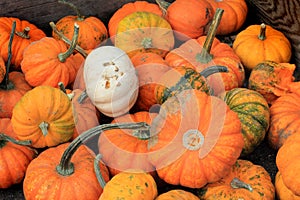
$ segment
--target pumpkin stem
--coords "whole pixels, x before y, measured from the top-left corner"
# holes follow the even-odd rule
[[[55,24],[54,22],[50,22],[49,24],[54,32],[59,36],[59,38],[69,45],[71,46],[71,41],[57,29]],[[80,54],[86,58],[88,54],[86,53],[84,49],[82,49],[77,43],[75,49],[76,50],[80,53]]]
[[[144,38],[143,39],[141,43],[142,46],[146,49],[152,48],[153,47],[152,44],[152,38],[146,38],[148,37]]]
[[[49,124],[46,122],[44,121],[39,124],[39,128],[41,129],[43,136],[46,136],[48,134],[48,130]]]
[[[62,53],[61,52],[58,56],[59,61],[60,59],[60,62],[65,62],[68,57],[73,54],[73,52],[75,49],[78,39],[79,30],[79,26],[76,22],[74,25],[74,34],[72,38],[71,44],[69,48],[66,52]]]
[[[84,92],[83,90],[77,99],[77,102],[80,104],[82,104],[84,100],[88,98],[88,96],[86,90],[84,90]]]
[[[63,82],[59,82],[58,85],[61,91],[63,92],[68,96],[69,100],[73,100],[71,99],[75,96],[73,95],[75,94],[71,93],[68,94],[66,90],[65,86]]]
[[[6,71],[4,80],[0,83],[0,88],[6,90],[13,89],[14,87],[14,86],[9,80],[9,73],[10,67],[12,56],[12,44],[16,27],[16,21],[13,21],[12,28],[10,35],[8,46],[8,58],[6,66]]]
[[[206,39],[203,46],[202,51],[196,57],[197,60],[202,63],[206,63],[210,62],[213,58],[213,56],[214,55],[210,54],[211,49],[216,33],[218,27],[221,21],[222,16],[224,11],[223,9],[217,8],[213,19],[209,28],[209,30],[207,34]]]
[[[266,26],[263,22],[260,26],[260,35],[259,33],[258,37],[260,40],[265,40],[266,38]]]
[[[85,17],[82,15],[81,14],[80,10],[72,3],[68,2],[64,0],[58,0],[58,2],[64,4],[68,6],[75,11],[77,16],[77,20],[82,21],[83,21]]]
[[[101,187],[104,188],[106,184],[106,183],[102,175],[99,165],[99,161],[101,161],[102,156],[101,154],[97,154],[97,155],[94,160],[94,168],[97,179]]]
[[[72,141],[64,152],[61,158],[59,165],[57,165],[56,169],[59,174],[63,176],[67,176],[73,174],[74,172],[74,167],[71,161],[72,156],[79,147],[82,144],[92,137],[93,137],[100,134],[104,131],[112,129],[129,129],[145,131],[150,131],[150,127],[147,123],[143,122],[139,122],[141,123],[119,123],[105,124],[99,125],[88,130],[79,135],[77,138]]]
[[[237,189],[244,188],[250,191],[251,193],[253,190],[253,189],[250,185],[245,183],[239,179],[237,178],[233,178],[230,184],[232,188]]]
[[[16,35],[17,35],[25,39],[29,39],[30,37],[28,34],[30,30],[30,27],[25,27],[23,31],[22,32],[14,31]]]
[[[168,7],[172,4],[168,2],[163,0],[156,0],[156,2],[162,11],[163,12],[163,16],[164,16],[168,13],[167,12]]]
[[[206,78],[211,75],[215,73],[224,72],[228,72],[228,68],[224,66],[221,66],[217,65],[215,66],[211,66],[206,68],[202,71],[200,72],[201,76],[205,77]]]
[[[5,145],[1,145],[1,144],[5,144],[7,142],[11,142],[15,144],[20,145],[26,146],[31,145],[31,140],[27,140],[21,141],[22,140],[17,140],[3,133],[0,133],[0,148],[4,146]],[[4,143],[1,142],[4,141]]]

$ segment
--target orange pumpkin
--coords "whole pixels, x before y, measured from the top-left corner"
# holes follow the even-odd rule
[[[158,176],[166,182],[175,185],[180,185],[192,188],[199,188],[204,186],[208,183],[217,181],[226,176],[240,155],[244,144],[243,137],[241,131],[241,124],[236,113],[230,110],[224,101],[216,97],[207,95],[206,93],[195,90],[186,90],[173,97],[168,99],[162,106],[158,115],[153,121],[151,125],[151,132],[152,136],[149,142],[150,151],[149,156],[151,163],[155,166]]]
[[[275,178],[275,183],[276,195],[278,199],[283,200],[300,200],[300,196],[296,195],[286,187],[283,181],[282,176],[280,172],[277,172]]]
[[[108,32],[106,27],[102,21],[98,18],[94,16],[84,17],[86,16],[81,15],[81,14],[78,8],[73,4],[69,2],[63,1],[58,1],[61,3],[66,4],[76,11],[77,15],[71,15],[65,16],[59,19],[56,23],[56,29],[61,32],[64,36],[71,40],[74,34],[74,24],[77,23],[80,27],[78,39],[78,45],[84,49],[85,50],[89,51],[95,48],[105,42],[108,37]],[[57,35],[53,30],[52,35],[55,39],[60,39],[59,35]]]
[[[300,168],[300,158],[299,160],[300,152],[299,146],[300,140],[300,134],[294,134],[289,137],[279,149],[277,153],[276,160],[276,164],[278,168],[278,170],[281,174],[283,182],[288,189],[295,195],[300,196],[300,179],[296,178],[299,176]]]
[[[250,71],[258,64],[266,60],[274,61],[280,63],[288,63],[291,58],[292,52],[290,43],[283,33],[275,29],[268,25],[262,24],[260,25],[250,25],[245,29],[239,32],[236,37],[233,43],[233,48],[235,52],[240,58],[242,62],[246,69]]]
[[[172,190],[168,190],[170,191],[161,194],[154,199],[156,200],[188,200],[200,200],[197,196],[190,192],[180,189],[174,189]]]
[[[4,78],[6,73],[6,66],[4,61],[2,57],[0,55],[0,81],[1,83]]]
[[[21,67],[22,71],[25,75],[26,81],[32,86],[49,85],[47,86],[57,87],[59,82],[63,82],[66,86],[74,82],[77,72],[81,65],[84,60],[84,58],[81,54],[77,53],[73,56],[73,51],[76,45],[76,41],[78,36],[79,27],[75,24],[75,32],[73,40],[73,44],[68,50],[66,45],[62,40],[57,40],[51,37],[46,37],[28,46],[24,52],[23,59],[21,63]]]
[[[110,38],[114,44],[114,38],[117,32],[118,25],[121,20],[128,15],[135,12],[139,12],[143,11],[145,12],[149,12],[162,16],[162,12],[159,7],[159,6],[153,3],[147,2],[149,1],[140,0],[138,1],[130,2],[126,3],[120,8],[115,12],[113,14],[109,20],[108,25],[108,29]]]
[[[11,63],[14,67],[16,69],[20,69],[20,64],[23,58],[23,52],[26,47],[30,44],[35,41],[37,41],[47,36],[46,35],[41,29],[40,29],[33,24],[29,22],[26,20],[20,20],[19,18],[13,17],[0,17],[0,34],[1,32],[0,39],[0,54],[2,58],[3,58],[5,62],[8,60],[8,45],[10,36],[12,29],[12,25],[15,20],[16,24],[16,28],[15,31],[16,33],[13,40],[12,45],[12,56]]]

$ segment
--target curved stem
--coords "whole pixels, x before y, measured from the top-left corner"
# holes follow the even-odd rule
[[[59,58],[60,62],[65,62],[68,57],[73,54],[74,51],[77,44],[79,32],[79,26],[76,22],[74,25],[74,34],[72,38],[71,44],[69,48],[66,52],[62,53],[61,52],[58,56],[58,60]]]
[[[221,21],[222,16],[224,11],[223,9],[217,8],[213,19],[206,37],[206,39],[204,43],[203,48],[201,52],[197,57],[197,60],[202,63],[206,63],[210,62],[213,58],[213,55],[210,54],[211,49],[216,33],[218,27]]]
[[[85,99],[89,97],[88,96],[86,90],[84,90],[84,92],[83,90],[77,99],[77,102],[80,104],[82,104]]]
[[[94,170],[98,181],[101,187],[104,188],[106,184],[106,183],[102,175],[101,170],[99,165],[99,161],[101,161],[102,156],[103,155],[99,154],[95,157],[94,162]]]
[[[67,93],[66,88],[65,87],[63,83],[64,82],[59,82],[58,85],[61,91],[65,93],[66,95]]]
[[[0,134],[0,141],[12,142],[13,143],[18,145],[22,145],[26,146],[31,145],[31,140],[27,140],[21,141],[22,140],[17,140],[5,134],[1,133]],[[0,147],[1,149],[1,144]]]
[[[260,30],[260,35],[259,33],[258,37],[260,40],[265,40],[266,38],[266,26],[263,22],[260,26],[261,27]]]
[[[46,136],[48,134],[48,130],[49,124],[46,122],[44,121],[39,124],[39,128],[41,129],[43,136]]]
[[[200,72],[201,76],[205,77],[206,78],[211,75],[215,73],[224,72],[228,72],[228,68],[224,66],[221,66],[217,65],[215,66],[211,66],[206,68],[202,71]]]
[[[172,4],[168,2],[163,0],[156,0],[156,2],[162,11],[164,16],[167,14],[167,11],[168,7]]]
[[[49,24],[54,32],[59,36],[59,38],[69,45],[71,45],[71,41],[65,36],[57,29],[55,24],[54,22],[50,22]],[[84,49],[83,49],[77,44],[76,43],[75,50],[77,50],[82,56],[87,57],[88,54],[86,53]]]
[[[73,3],[67,2],[64,0],[59,0],[58,2],[66,5],[70,7],[75,11],[77,16],[77,20],[84,20],[84,16],[82,15],[81,14],[79,10]]]
[[[25,27],[23,31],[21,32],[16,32],[18,31],[14,32],[14,33],[21,37],[25,39],[29,39],[30,37],[28,34],[30,30],[30,27]]]
[[[251,192],[253,191],[253,187],[252,189],[251,185],[247,184],[244,182],[237,178],[233,178],[230,184],[231,187],[235,189],[245,188],[246,189],[250,191]]]
[[[87,141],[88,139],[97,135],[100,135],[103,131],[113,129],[131,129],[135,130],[137,129],[143,131],[150,131],[150,126],[144,122],[139,122],[141,123],[122,123],[104,124],[97,126],[86,131],[79,135],[76,139],[72,141],[64,152],[61,159],[59,164],[56,168],[57,172],[61,175],[65,176],[70,175],[74,172],[74,168],[72,162],[71,164],[71,159],[76,150],[78,149],[80,145]]]

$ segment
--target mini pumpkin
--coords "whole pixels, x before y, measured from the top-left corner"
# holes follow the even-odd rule
[[[153,121],[151,125],[151,132],[152,136],[149,142],[150,151],[149,156],[150,161],[156,168],[158,176],[167,183],[174,185],[179,185],[192,188],[198,188],[203,187],[208,183],[217,181],[226,176],[240,155],[244,144],[243,137],[241,131],[241,124],[237,114],[228,107],[225,102],[217,97],[210,96],[203,92],[191,89],[183,91],[176,96],[170,98],[161,106],[159,114]]]
[[[31,141],[20,141],[16,140],[16,135],[12,127],[10,118],[1,118],[0,121],[0,188],[8,188],[14,184],[18,184],[22,182],[25,175],[26,170],[29,164],[36,156],[37,152],[33,149],[29,147]]]
[[[173,31],[170,25],[167,20],[160,16],[150,12],[135,12],[128,15],[119,21],[116,35],[115,40],[115,46],[123,50],[131,57],[138,52],[153,52],[163,57],[174,47],[175,41]]]
[[[162,12],[159,7],[159,6],[153,3],[144,0],[140,0],[138,1],[130,2],[126,3],[121,7],[113,13],[113,14],[110,18],[108,24],[108,29],[110,38],[113,43],[114,43],[114,39],[117,32],[117,28],[119,23],[123,18],[132,13],[137,12],[141,12],[141,11],[145,12],[149,12],[162,16]]]
[[[27,92],[19,101],[18,101],[13,110],[12,119],[12,126],[19,139],[24,140],[30,140],[33,147],[40,148],[55,146],[61,143],[67,142],[72,137],[75,125],[73,114],[72,104],[67,95],[59,89],[49,86],[38,86]]]
[[[84,66],[84,79],[86,86],[86,91],[91,100],[100,112],[110,117],[116,117],[124,114],[128,112],[136,102],[138,94],[138,86],[139,84],[137,75],[134,67],[130,59],[126,53],[118,47],[110,46],[100,46],[90,52],[85,61]]]
[[[35,41],[37,41],[45,37],[46,37],[46,35],[43,30],[39,29],[38,27],[26,20],[22,20],[18,18],[14,17],[0,17],[0,34],[1,32],[0,39],[0,54],[6,63],[8,59],[8,47],[10,36],[12,29],[12,25],[14,21],[16,22],[15,33],[14,39],[13,40],[11,49],[12,53],[11,63],[14,68],[19,70],[20,69],[20,65],[23,58],[23,52],[26,47],[30,44]]]
[[[78,45],[85,50],[89,51],[104,43],[108,37],[108,32],[106,27],[102,21],[98,18],[94,16],[85,17],[81,14],[79,10],[75,5],[70,2],[66,2],[65,0],[60,0],[59,3],[65,4],[72,8],[76,13],[78,15],[71,15],[65,16],[59,19],[56,23],[56,29],[62,33],[66,37],[71,41],[74,34],[74,28],[73,28],[75,23],[79,25],[80,27],[78,38]],[[57,35],[53,30],[52,35],[55,39],[60,39],[59,35]]]
[[[232,110],[237,113],[242,125],[242,132],[244,139],[244,145],[242,153],[242,156],[248,155],[253,152],[258,145],[264,140],[266,134],[269,129],[270,123],[270,111],[269,106],[267,102],[263,96],[259,93],[255,91],[245,88],[235,88],[226,92],[222,98],[230,108]]]
[[[233,43],[233,49],[235,53],[239,56],[242,62],[246,69],[250,71],[258,64],[266,60],[274,61],[280,63],[289,63],[292,54],[291,45],[289,41],[282,32],[279,31],[266,24],[262,23],[261,25],[250,25],[245,29],[239,32],[236,37]]]
[[[299,147],[300,139],[300,135],[298,134],[292,134],[279,149],[276,156],[276,164],[278,168],[278,170],[281,174],[283,182],[288,189],[296,196],[300,196],[300,180],[297,178],[300,171],[300,162],[299,158],[300,154]]]
[[[218,65],[228,67],[228,73],[215,74],[208,77],[208,82],[210,86],[214,89],[216,95],[233,88],[240,87],[244,84],[245,75],[244,68],[239,57],[228,44],[220,42],[215,36],[217,28],[221,20],[224,10],[220,9],[217,9],[208,33],[206,36],[201,36],[196,39],[192,39],[188,40],[182,44],[177,48],[168,53],[165,58],[169,66],[173,67],[180,66],[186,66],[195,69],[198,73],[210,66]]]
[[[171,199],[178,200],[200,200],[197,196],[190,192],[180,189],[175,189],[171,190],[168,190],[170,191],[161,194],[156,198],[154,199],[157,200],[173,200]]]
[[[282,179],[282,176],[280,172],[277,172],[275,178],[275,183],[276,195],[278,199],[283,200],[300,200],[300,196],[296,195],[286,187]]]
[[[198,191],[199,198],[204,200],[227,199],[244,199],[267,200],[271,200],[275,199],[275,188],[273,184],[270,176],[266,170],[262,166],[253,164],[252,162],[245,160],[239,160],[233,166],[228,175],[223,178],[219,181],[212,183],[210,183]]]
[[[51,37],[46,37],[36,42],[31,44],[24,50],[23,59],[21,63],[21,68],[26,80],[30,85],[34,87],[42,85],[48,85],[53,87],[57,87],[58,83],[61,82],[66,86],[72,83],[75,79],[77,72],[81,65],[84,60],[84,58],[81,54],[77,53],[73,55],[73,52],[77,43],[78,32],[79,30],[79,25],[74,25],[75,33],[73,38],[73,42],[69,49],[67,49],[67,45],[63,41],[55,39]]]
[[[122,172],[118,174],[111,178],[111,180],[107,183],[103,189],[103,192],[98,200],[117,199],[135,200],[139,199],[148,200],[153,200],[158,195],[157,186],[153,177],[149,174],[145,172],[139,171],[128,171],[126,172]]]

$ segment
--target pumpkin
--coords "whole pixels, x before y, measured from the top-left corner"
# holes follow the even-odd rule
[[[220,9],[217,9],[211,26],[207,35],[208,36],[202,36],[196,39],[192,39],[188,40],[181,45],[170,52],[166,55],[165,59],[169,66],[173,67],[178,66],[186,66],[195,69],[198,73],[210,66],[219,65],[224,66],[228,68],[228,73],[215,74],[209,77],[208,80],[209,85],[214,89],[216,95],[233,88],[240,87],[243,85],[245,77],[244,69],[239,58],[228,44],[220,42],[215,36],[217,28],[221,20],[224,10]]]
[[[299,174],[300,170],[300,162],[299,158],[300,154],[299,147],[300,139],[300,135],[298,134],[294,134],[290,136],[289,137],[279,149],[276,156],[276,164],[280,173],[281,173],[282,178],[283,182],[288,189],[294,194],[298,196],[300,196],[300,180],[297,178]]]
[[[204,200],[225,199],[240,199],[267,200],[271,200],[275,199],[275,188],[273,184],[270,176],[266,170],[262,166],[253,164],[252,162],[245,160],[241,160],[239,159],[230,171],[228,175],[223,178],[219,181],[212,183],[210,183],[198,191],[199,198]]]
[[[65,0],[60,0],[59,3],[65,4],[71,7],[75,11],[77,15],[71,15],[65,16],[59,19],[55,24],[58,31],[60,31],[66,37],[71,40],[74,34],[74,28],[73,28],[75,23],[79,25],[80,27],[78,38],[78,45],[85,50],[89,51],[95,48],[105,42],[108,37],[108,32],[106,27],[102,21],[98,18],[94,16],[85,17],[81,14],[79,10],[75,5],[70,2],[66,2]],[[59,35],[57,35],[53,30],[52,35],[55,39],[60,39]]]
[[[74,25],[75,33],[73,39],[73,43],[68,50],[66,45],[63,41],[57,40],[51,37],[46,37],[30,45],[24,50],[23,59],[21,63],[21,68],[26,80],[30,85],[34,87],[42,85],[46,85],[54,87],[57,87],[58,83],[62,81],[65,86],[71,83],[75,80],[76,74],[81,65],[84,60],[81,54],[77,53],[74,56],[73,53],[74,49],[77,42],[78,33],[79,29],[78,25]]]
[[[15,29],[15,34],[11,47],[12,55],[11,59],[11,63],[15,69],[20,69],[20,64],[23,58],[23,52],[26,47],[30,44],[35,41],[37,41],[45,37],[46,37],[46,35],[43,31],[33,24],[26,20],[22,20],[18,18],[14,17],[0,17],[0,34],[1,32],[0,39],[0,54],[1,56],[4,60],[6,63],[8,60],[8,45],[12,29],[12,25],[15,20],[16,24]]]
[[[285,185],[282,179],[282,176],[280,172],[277,172],[275,178],[275,183],[276,195],[278,199],[283,200],[300,200],[300,196],[295,195],[295,194],[288,189]]]
[[[126,53],[118,47],[110,46],[100,46],[90,52],[85,61],[84,66],[84,79],[86,86],[86,91],[91,100],[100,112],[109,117],[116,117],[127,113],[135,103],[138,95],[138,84],[139,84],[135,69],[130,59]]]
[[[103,189],[103,192],[98,200],[117,199],[135,200],[139,199],[148,200],[153,200],[158,194],[157,190],[157,186],[152,176],[145,172],[137,171],[132,171],[128,172],[122,172],[118,174],[111,178],[111,180],[107,183]]]
[[[122,171],[127,171],[128,169],[132,169],[141,170],[150,173],[151,175],[155,175],[155,169],[152,164],[148,160],[148,140],[150,137],[150,135],[144,134],[139,134],[132,130],[121,130],[123,129],[115,130],[114,129],[103,132],[100,136],[98,142],[99,152],[102,156],[102,160],[108,167],[112,176],[116,175]],[[145,111],[141,111],[133,114],[129,114],[118,117],[114,119],[111,123],[138,122],[146,122],[147,124],[151,124],[153,119],[156,115],[156,113],[150,113]]]
[[[248,84],[248,88],[256,91],[263,95],[269,104],[271,104],[279,97],[288,93],[292,91],[291,88],[295,79],[293,76],[294,71],[296,67],[294,64],[284,63],[278,63],[274,61],[263,61],[255,66],[252,70],[250,74]]]
[[[227,68],[220,66],[212,66],[206,69],[199,73],[193,69],[188,67],[182,66],[179,66],[172,68],[165,73],[161,76],[155,89],[156,97],[158,103],[161,104],[165,102],[169,97],[175,96],[179,93],[184,90],[192,89],[196,89],[204,92],[208,94],[213,94],[213,91],[207,82],[207,78],[214,73],[222,72],[226,72]]]
[[[76,89],[71,92],[72,96],[72,103],[74,111],[73,110],[75,121],[75,126],[74,133],[72,137],[72,140],[85,131],[99,125],[99,116],[95,107],[92,103],[90,99],[87,95],[85,91],[78,89]]]
[[[299,106],[298,103],[300,100],[300,95],[296,93],[289,93],[280,97],[271,105],[270,109],[271,119],[270,124],[270,128],[267,137],[269,145],[274,149],[278,150],[285,142],[287,138],[294,134],[300,134],[299,126],[300,120]]]
[[[4,61],[2,57],[0,55],[0,81],[1,83],[3,79],[4,79],[6,71],[6,66]]]
[[[235,88],[225,93],[225,94],[222,98],[230,108],[233,111],[237,113],[242,125],[242,132],[244,139],[244,145],[242,155],[248,155],[253,152],[258,145],[263,141],[267,132],[269,128],[270,122],[270,112],[268,104],[264,98],[261,94],[255,91],[245,88]]]
[[[173,31],[170,25],[167,20],[160,16],[156,14],[149,12],[135,12],[128,15],[119,21],[116,35],[115,40],[115,46],[123,50],[131,57],[138,52],[153,52],[163,57],[174,47],[175,41]]]
[[[250,71],[258,64],[266,60],[274,61],[280,63],[287,63],[290,61],[292,53],[291,46],[290,42],[283,33],[277,30],[266,24],[262,23],[261,25],[250,25],[245,29],[239,32],[236,37],[233,43],[233,49],[235,53],[239,56],[242,62],[246,69]]]
[[[132,13],[139,11],[149,12],[162,16],[162,12],[159,7],[159,6],[153,3],[147,1],[141,0],[137,0],[139,1],[130,2],[123,4],[123,6],[116,10],[110,18],[108,24],[108,29],[110,38],[113,43],[114,43],[114,39],[117,32],[117,28],[119,23],[123,18]]]
[[[59,89],[49,86],[38,86],[25,93],[17,103],[13,109],[12,120],[12,126],[19,139],[24,140],[29,140],[33,143],[31,145],[36,148],[41,148],[55,146],[61,143],[67,142],[72,137],[75,125],[73,114],[72,104],[67,95]]]
[[[137,72],[139,81],[139,92],[137,100],[135,106],[137,110],[142,111],[153,111],[158,103],[155,92],[155,88],[156,88],[160,78],[164,73],[170,69],[170,68],[162,57],[154,53],[150,52],[141,53],[137,54],[131,58],[131,60]]]
[[[151,125],[151,138],[149,142],[149,160],[155,166],[158,176],[167,183],[174,185],[179,185],[191,188],[198,188],[203,187],[208,183],[217,181],[226,176],[240,155],[244,144],[243,137],[241,131],[241,124],[237,114],[231,110],[224,101],[214,96],[210,96],[203,92],[196,90],[184,90],[176,96],[170,98],[161,106],[159,114],[153,121]]]
[[[0,121],[0,188],[8,188],[13,185],[21,183],[25,175],[26,170],[29,163],[36,157],[36,152],[32,148],[28,147],[30,145],[30,141],[17,141],[15,132],[13,131],[10,118],[1,118]]]
[[[205,34],[213,17],[214,12],[213,8],[210,3],[206,0],[191,0],[187,1],[183,0],[177,0],[171,3],[169,3],[163,0],[155,0],[165,13],[165,17],[172,27],[175,32],[176,38],[183,41],[189,39],[197,38]]]
[[[239,30],[244,24],[245,23],[248,11],[248,8],[245,0],[207,0],[213,8],[214,12],[219,8],[223,9],[224,10],[223,19],[220,23],[216,33],[218,35],[228,35]]]
[[[178,200],[199,200],[199,198],[197,196],[190,192],[180,189],[174,189],[172,190],[168,190],[170,191],[161,194],[156,198],[154,199],[157,200],[173,200],[171,199]]]

